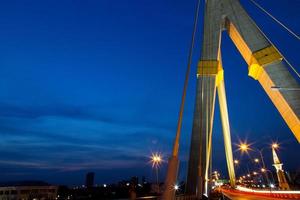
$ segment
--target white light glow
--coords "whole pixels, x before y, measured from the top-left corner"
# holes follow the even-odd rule
[[[177,186],[176,184],[174,187],[175,190],[178,190],[179,188],[178,184]]]
[[[260,193],[271,194],[271,193],[275,194],[273,193],[278,194],[300,194],[300,191],[287,191],[275,190],[269,191],[271,190],[256,190],[252,189],[239,186],[237,186],[237,190],[238,190],[246,192]]]

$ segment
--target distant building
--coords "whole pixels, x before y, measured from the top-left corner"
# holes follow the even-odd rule
[[[57,186],[8,186],[6,187],[0,187],[0,200],[34,200],[32,199],[39,200],[53,200],[57,198]]]
[[[89,187],[87,188],[92,187],[94,186],[94,179],[95,173],[94,172],[90,172],[86,174],[86,187]]]

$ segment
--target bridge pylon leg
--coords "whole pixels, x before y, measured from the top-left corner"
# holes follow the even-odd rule
[[[195,195],[200,199],[203,194],[207,194],[208,180],[210,175],[208,174],[211,156],[211,139],[213,123],[216,91],[217,90],[220,106],[226,157],[231,186],[235,187],[235,177],[230,134],[230,130],[224,82],[222,78],[223,72],[221,64],[221,54],[220,50],[222,33],[226,29],[228,34],[248,65],[249,75],[259,82],[283,118],[298,141],[300,143],[300,94],[299,90],[289,90],[289,88],[300,88],[299,83],[290,72],[285,63],[281,54],[256,25],[242,6],[239,0],[205,0],[204,23],[201,58],[198,66],[197,77],[197,89],[191,141],[186,190],[187,195]],[[258,102],[254,102],[252,106],[260,106]]]
[[[164,186],[165,185],[164,191],[162,196],[162,200],[174,200],[175,198],[175,192],[176,192],[174,188],[175,184],[176,184],[178,171],[179,165],[179,161],[178,156],[174,156],[174,155],[169,158],[168,163],[167,173],[165,182]]]
[[[288,90],[291,88],[300,88],[299,82],[293,77],[284,61],[282,55],[257,26],[247,13],[238,0],[222,0],[223,5],[231,5],[225,7],[226,17],[226,24],[225,22],[226,29],[230,37],[248,65],[249,74],[248,75],[259,82],[264,90],[267,94],[298,141],[300,143],[300,94],[299,90]],[[277,90],[272,88],[284,88]],[[252,106],[258,106],[256,103]]]
[[[231,140],[230,127],[228,113],[226,95],[224,79],[223,81],[222,79],[217,87],[217,91],[219,102],[221,118],[223,131],[224,142],[225,152],[227,164],[228,174],[229,172],[230,183],[231,187],[235,187],[235,175],[233,159],[232,146]]]

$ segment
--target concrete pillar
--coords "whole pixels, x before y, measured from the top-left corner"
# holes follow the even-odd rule
[[[192,195],[196,194],[199,198],[206,190],[206,185],[205,180],[208,176],[210,159],[212,126],[213,126],[214,107],[216,91],[216,86],[220,84],[218,90],[222,117],[222,121],[227,163],[231,181],[231,185],[234,186],[234,172],[230,134],[230,129],[228,117],[224,83],[220,78],[222,74],[221,57],[220,47],[222,30],[226,29],[229,35],[248,65],[249,75],[260,83],[299,142],[300,142],[300,92],[296,90],[274,90],[273,87],[282,88],[299,88],[300,86],[288,69],[283,61],[283,57],[280,53],[266,37],[256,25],[241,5],[239,0],[205,0],[205,10],[202,53],[198,68],[197,77],[197,90],[192,133],[188,169],[186,193]]]

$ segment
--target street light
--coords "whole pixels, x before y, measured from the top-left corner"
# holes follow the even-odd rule
[[[155,168],[156,170],[156,180],[158,189],[158,193],[159,193],[159,189],[158,174],[158,169],[162,161],[163,161],[162,156],[161,154],[157,153],[152,153],[151,157],[149,158],[151,158],[152,168]]]
[[[175,186],[174,184],[174,189],[175,191],[179,190],[179,186],[176,184]]]
[[[262,148],[263,149],[259,149],[251,147],[250,146],[250,145],[246,143],[241,143],[239,146],[239,150],[243,151],[241,152],[247,152],[248,154],[248,150],[250,150],[255,151],[259,153],[260,157],[260,160],[257,158],[255,159],[254,160],[255,163],[259,163],[260,161],[261,160],[262,165],[262,169],[266,170],[266,166],[264,160],[262,152],[267,148],[268,148],[267,146]],[[279,144],[278,143],[274,143],[270,146],[275,149],[279,148]],[[266,179],[268,183],[269,185],[270,183],[268,173],[265,173]]]
[[[251,148],[249,148],[249,144],[245,143],[241,143],[240,145],[239,143],[239,150],[241,150],[243,152],[249,152],[247,151]]]
[[[234,160],[234,164],[238,165],[239,164],[239,160]]]
[[[268,174],[266,173],[269,172],[271,174],[273,182],[275,182],[275,180],[273,176],[272,171],[269,170],[265,168],[263,168],[262,167],[261,172]]]
[[[162,160],[162,156],[158,153],[154,153],[151,155],[151,159],[152,167],[157,167],[155,168],[159,167],[160,163],[161,165]]]

